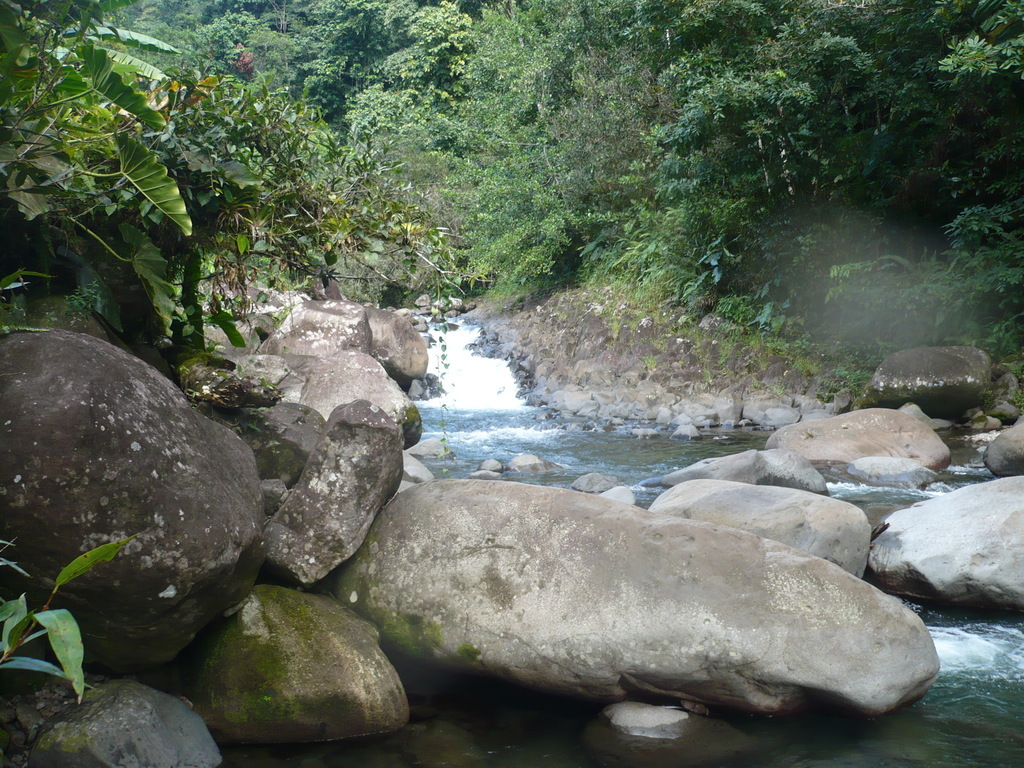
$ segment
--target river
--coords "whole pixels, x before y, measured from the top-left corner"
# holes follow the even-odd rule
[[[757,747],[737,764],[753,768],[990,768],[1024,765],[1024,619],[1015,614],[968,612],[913,605],[929,627],[943,665],[938,681],[922,701],[897,713],[871,720],[818,716],[776,719],[740,717],[731,720]],[[396,660],[411,700],[413,720],[400,734],[366,741],[308,746],[225,750],[226,764],[244,768],[397,768],[407,766],[462,768],[681,768],[692,764],[692,755],[676,753],[666,746],[615,756],[595,750],[583,733],[600,708],[593,705],[525,691],[506,684],[410,667]],[[445,353],[435,360],[448,392],[442,398],[420,404],[427,437],[444,438],[453,455],[430,465],[436,476],[465,477],[487,458],[506,460],[519,453],[534,453],[563,466],[565,471],[523,479],[564,486],[588,471],[614,475],[633,490],[640,506],[647,506],[657,492],[640,486],[641,481],[706,458],[762,447],[769,433],[755,430],[707,430],[698,441],[678,442],[665,436],[638,440],[627,427],[609,431],[555,421],[544,409],[529,407],[515,397],[515,383],[503,362],[474,357],[465,349],[477,332],[467,327],[444,333]],[[980,465],[978,449],[966,441],[949,440],[955,464],[925,491],[899,491],[836,483],[829,485],[830,494],[861,506],[874,523],[894,509],[991,477]]]

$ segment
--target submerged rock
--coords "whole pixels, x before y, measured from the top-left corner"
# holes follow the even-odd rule
[[[848,463],[860,458],[872,456],[888,456],[914,459],[930,469],[941,470],[950,464],[950,450],[934,432],[916,418],[896,410],[873,408],[829,418],[796,424],[780,429],[769,437],[765,446],[770,449],[781,448],[793,451],[812,461]]]
[[[462,480],[442,480],[415,487],[397,496],[378,516],[361,550],[326,582],[333,592],[380,627],[385,641],[407,653],[553,692],[616,702],[637,689],[738,711],[785,714],[822,708],[874,716],[919,699],[935,679],[939,660],[922,620],[899,602],[830,563],[744,531],[654,514],[595,496],[542,486]]]
[[[377,633],[373,627],[330,598],[268,585],[258,585],[236,614],[213,625],[202,637],[185,665],[186,694],[220,743],[286,743],[334,740],[400,730],[408,722],[408,703],[398,675],[377,645]]]
[[[655,499],[650,508],[652,512],[733,527],[771,539],[832,562],[857,576],[862,576],[865,570],[870,542],[871,526],[862,510],[850,503],[796,489],[770,486],[758,487],[743,483],[719,480],[694,480],[676,486]]]
[[[966,487],[895,512],[885,519],[890,527],[876,539],[871,550],[870,565],[881,588],[896,594],[965,606],[1006,608],[1024,611],[1024,485],[1024,477],[1011,477]]]
[[[583,744],[603,765],[636,768],[717,768],[745,756],[749,758],[762,745],[729,723],[692,714],[673,708],[627,701],[610,705],[588,724],[583,735]]]

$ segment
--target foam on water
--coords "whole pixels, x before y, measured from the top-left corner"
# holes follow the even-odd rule
[[[986,623],[978,623],[963,627],[931,627],[930,631],[945,674],[954,674],[958,676],[1010,681],[1024,681],[1024,633],[1017,627]]]
[[[516,396],[517,386],[508,365],[505,361],[474,356],[468,347],[480,338],[480,328],[468,325],[462,325],[456,329],[432,332],[438,341],[431,349],[430,372],[439,377],[445,392],[442,396],[425,402],[455,410],[485,410],[501,411],[518,410],[528,407]]]

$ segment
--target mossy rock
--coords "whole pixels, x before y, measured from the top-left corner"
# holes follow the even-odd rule
[[[377,630],[333,599],[270,585],[258,585],[236,614],[218,623],[202,636],[185,664],[186,694],[220,743],[286,743],[335,740],[397,730],[408,722],[408,704],[399,677],[377,645]]]

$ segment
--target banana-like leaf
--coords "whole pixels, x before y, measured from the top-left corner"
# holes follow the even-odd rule
[[[164,127],[166,122],[162,114],[150,106],[144,94],[126,84],[114,68],[114,62],[103,49],[90,44],[79,46],[77,52],[83,63],[83,70],[93,89],[105,98],[136,117],[148,126],[157,130]]]
[[[159,162],[156,156],[134,138],[119,133],[116,138],[122,172],[156,208],[178,225],[185,235],[191,235],[192,223],[176,183],[168,176],[166,168]]]
[[[51,646],[66,676],[71,681],[80,703],[85,689],[85,684],[82,666],[84,654],[82,639],[78,625],[71,613],[64,609],[56,609],[35,614],[35,620],[46,629]]]
[[[129,47],[150,51],[176,54],[181,52],[177,48],[161,40],[144,34],[109,26],[95,26],[92,31],[97,38],[108,40],[115,40]]]
[[[119,228],[123,239],[134,249],[131,257],[132,265],[144,288],[153,306],[160,324],[162,333],[169,334],[172,320],[175,310],[173,288],[167,280],[168,264],[158,248],[143,232],[128,224],[122,224]],[[122,547],[127,541],[119,543]]]
[[[135,76],[140,76],[150,80],[164,80],[169,78],[163,71],[143,60],[124,52],[111,49],[104,49],[115,63],[115,70]]]

